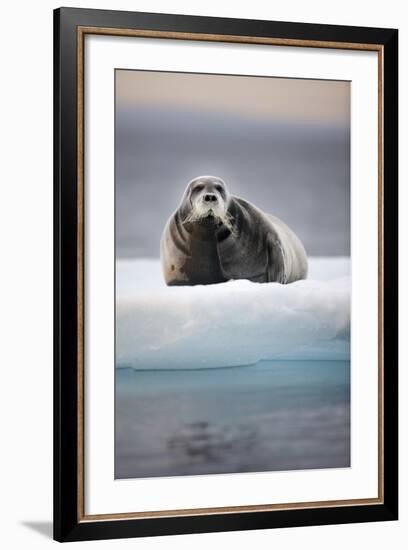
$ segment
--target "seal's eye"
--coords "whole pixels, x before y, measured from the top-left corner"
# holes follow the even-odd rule
[[[204,188],[205,187],[201,184],[200,184],[196,186],[195,186],[194,190],[195,192],[199,192],[203,190]]]
[[[223,187],[220,185],[216,185],[215,188],[215,190],[221,193],[223,191]]]

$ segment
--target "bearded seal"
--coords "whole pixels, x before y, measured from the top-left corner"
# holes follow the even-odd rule
[[[190,181],[185,190],[179,207],[168,220],[163,232],[160,245],[161,264],[166,285],[203,285],[224,282],[233,279],[245,279],[260,283],[275,282],[287,284],[307,277],[308,262],[305,250],[300,240],[290,228],[279,219],[263,211],[246,200],[229,194],[226,184],[221,178],[213,176],[201,176]]]

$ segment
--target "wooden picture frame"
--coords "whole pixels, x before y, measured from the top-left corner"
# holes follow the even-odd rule
[[[397,519],[398,501],[397,392],[398,372],[397,258],[398,242],[397,173],[398,157],[398,30],[234,19],[64,8],[54,11],[54,327],[54,538],[59,541],[66,541],[271,528],[280,527],[393,520]],[[84,165],[87,161],[84,151],[84,37],[91,34],[178,40],[261,45],[372,51],[378,55],[378,191],[378,273],[379,279],[378,302],[378,494],[376,498],[249,505],[244,500],[240,506],[146,512],[88,515],[85,509],[84,443],[87,433],[84,429],[84,307],[84,233],[87,227],[84,212]]]

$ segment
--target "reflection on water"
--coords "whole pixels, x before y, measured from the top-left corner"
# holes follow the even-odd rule
[[[126,368],[116,369],[116,413],[115,478],[167,476],[341,467],[350,466],[349,361],[263,361],[253,366],[203,370],[167,371],[137,371]]]
[[[168,439],[168,449],[175,456],[178,452],[180,462],[187,463],[195,462],[204,464],[210,462],[222,462],[225,455],[231,453],[251,452],[257,444],[257,430],[252,426],[239,425],[235,426],[210,425],[207,421],[189,423],[177,433]]]

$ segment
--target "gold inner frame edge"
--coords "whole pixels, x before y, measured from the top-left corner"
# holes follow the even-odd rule
[[[77,365],[78,388],[77,395],[77,522],[174,517],[272,511],[371,505],[384,503],[384,421],[383,386],[384,382],[383,307],[383,278],[384,274],[383,257],[384,252],[383,191],[383,80],[384,67],[383,46],[378,44],[366,44],[343,42],[260,37],[164,31],[77,26],[77,286],[78,290],[77,307],[78,338]],[[85,514],[84,443],[84,260],[84,76],[84,41],[87,34],[148,38],[205,41],[231,43],[354,50],[376,51],[378,55],[378,496],[373,498],[250,505],[136,512],[132,513]]]

